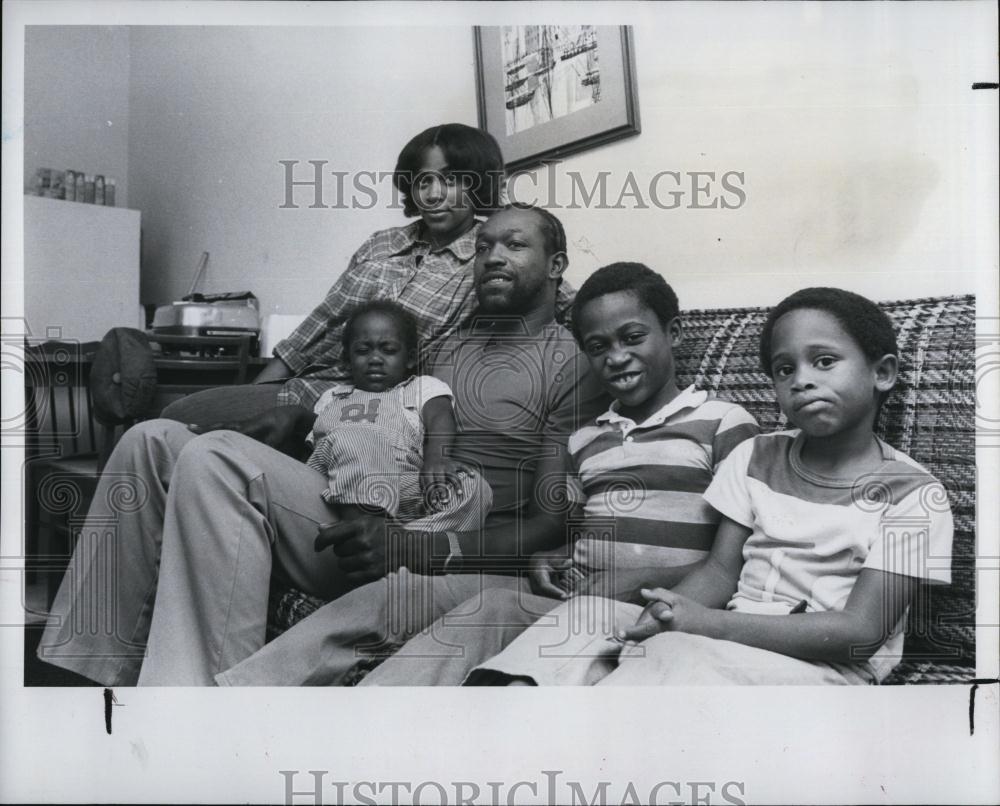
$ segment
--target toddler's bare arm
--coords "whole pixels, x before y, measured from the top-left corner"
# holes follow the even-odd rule
[[[448,396],[438,396],[427,401],[422,408],[425,437],[421,483],[424,489],[437,485],[448,485],[460,495],[461,486],[455,477],[463,469],[449,454],[454,442],[457,428],[451,401]]]

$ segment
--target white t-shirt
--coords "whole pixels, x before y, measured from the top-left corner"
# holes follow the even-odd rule
[[[883,464],[861,478],[832,478],[816,475],[803,466],[800,459],[803,438],[799,430],[760,435],[737,446],[719,468],[704,498],[722,514],[753,530],[743,548],[744,563],[736,591],[727,607],[736,612],[786,614],[804,599],[810,612],[843,609],[862,567],[950,584],[953,523],[946,491],[932,475],[906,455],[881,441]],[[880,680],[899,662],[902,651],[904,618],[870,662]]]

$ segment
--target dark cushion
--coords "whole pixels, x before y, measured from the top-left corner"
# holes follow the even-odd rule
[[[101,423],[109,426],[127,423],[141,418],[151,404],[156,390],[157,373],[150,343],[144,332],[130,328],[113,328],[103,338],[96,353],[90,375],[90,385],[95,417]]]

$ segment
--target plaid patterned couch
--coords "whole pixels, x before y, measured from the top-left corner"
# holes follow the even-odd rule
[[[911,609],[903,659],[886,684],[968,682],[975,677],[975,306],[973,296],[954,296],[886,303],[882,306],[896,326],[900,352],[900,383],[882,408],[878,428],[881,437],[928,468],[946,487],[955,522],[951,586],[922,586]],[[685,339],[677,357],[677,370],[682,386],[690,383],[739,404],[755,416],[765,432],[784,426],[769,379],[758,367],[757,349],[760,330],[768,312],[765,307],[692,311],[685,314]],[[271,635],[279,633],[323,603],[296,591],[273,589],[270,606]]]

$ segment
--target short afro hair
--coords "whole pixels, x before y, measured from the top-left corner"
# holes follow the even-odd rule
[[[634,295],[639,303],[654,313],[664,329],[679,315],[679,302],[675,292],[662,276],[644,264],[633,262],[617,262],[598,269],[585,281],[577,293],[572,308],[572,331],[577,342],[581,344],[581,335],[578,324],[584,306],[596,298],[618,292],[628,292]]]
[[[548,257],[560,253],[565,253],[567,249],[567,241],[564,228],[561,222],[553,213],[539,206],[518,202],[512,202],[502,207],[497,212],[517,210],[532,212],[539,218],[539,226],[544,238]]]
[[[505,179],[503,157],[496,140],[486,132],[463,124],[449,123],[428,128],[411,139],[400,152],[393,176],[393,184],[403,196],[404,214],[408,217],[419,216],[421,211],[413,199],[412,188],[423,167],[426,152],[435,146],[441,149],[450,172],[467,185],[467,190],[477,214],[485,214],[499,208]]]
[[[823,311],[832,315],[870,361],[876,361],[887,355],[898,356],[898,348],[894,328],[888,316],[872,301],[860,295],[841,289],[825,287],[814,287],[800,290],[783,299],[770,312],[763,327],[760,338],[759,359],[763,370],[768,376],[773,377],[771,362],[773,330],[777,321],[786,314],[795,310],[808,309]]]
[[[417,320],[413,315],[396,302],[385,299],[375,299],[361,305],[350,314],[344,325],[341,340],[345,356],[349,354],[355,323],[368,314],[375,313],[387,316],[394,320],[398,330],[398,334],[407,351],[418,351],[419,341]]]

